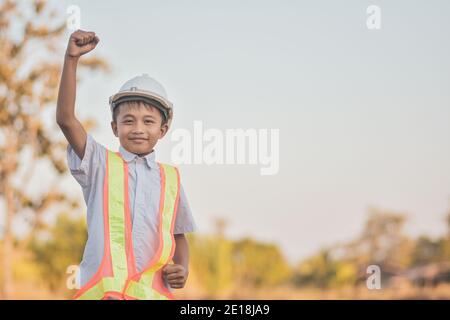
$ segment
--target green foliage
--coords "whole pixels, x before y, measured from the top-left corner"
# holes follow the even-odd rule
[[[253,287],[274,286],[281,284],[287,280],[291,276],[291,271],[289,266],[278,247],[273,244],[264,244],[251,239],[244,239],[234,243],[232,252],[233,256],[233,275],[238,283],[249,285]]]
[[[69,265],[77,265],[81,260],[82,255],[87,236],[84,219],[75,219],[66,214],[60,214],[57,218],[56,223],[49,230],[49,239],[44,240],[40,239],[36,236],[31,243],[29,248],[33,255],[34,260],[39,265],[40,275],[44,278],[50,289],[55,291],[64,289],[67,277],[66,271]]]
[[[354,284],[357,278],[357,268],[353,263],[346,261],[336,261],[332,259],[329,250],[322,250],[322,251],[301,263],[296,271],[294,278],[294,283],[299,286],[316,286],[322,288],[337,287]]]
[[[416,241],[412,255],[412,265],[417,266],[422,265],[433,262],[439,262],[450,261],[450,239],[445,238],[434,240],[424,236],[422,236]]]
[[[290,267],[278,246],[274,244],[262,243],[250,238],[234,241],[227,239],[220,233],[213,235],[188,234],[190,253],[191,272],[196,275],[199,285],[205,290],[209,297],[220,297],[228,290],[272,288],[289,283],[302,287],[307,286],[329,289],[355,285],[370,262],[377,256],[382,258],[380,267],[400,271],[420,265],[450,260],[450,239],[446,237],[434,240],[424,237],[415,240],[405,237],[400,233],[404,218],[386,213],[387,214],[371,215],[362,235],[347,245],[326,249],[301,262],[295,270]],[[39,266],[40,274],[52,290],[59,290],[63,288],[67,277],[66,270],[69,265],[77,264],[81,259],[82,252],[86,239],[84,219],[72,219],[65,213],[58,217],[55,225],[49,229],[49,239],[45,240],[34,238],[31,247],[35,263]],[[372,249],[377,251],[375,256]]]
[[[194,271],[198,276],[200,283],[210,296],[216,295],[223,290],[230,288],[232,284],[232,273],[231,258],[232,242],[221,237],[190,235],[189,240],[191,255],[191,264]]]

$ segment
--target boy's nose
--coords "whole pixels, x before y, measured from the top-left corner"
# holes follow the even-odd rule
[[[137,126],[137,128],[136,126],[132,132],[134,134],[140,134],[144,133],[142,128],[141,128]]]
[[[137,122],[135,127],[133,129],[133,133],[137,134],[138,133],[144,133],[144,125],[139,122]]]

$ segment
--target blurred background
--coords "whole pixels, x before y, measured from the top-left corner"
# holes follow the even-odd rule
[[[180,128],[193,132],[193,121],[201,121],[206,129],[279,129],[279,170],[275,175],[261,176],[258,165],[246,164],[226,165],[180,164],[182,179],[198,229],[190,235],[190,275],[185,288],[174,292],[181,299],[450,299],[450,47],[450,3],[445,0],[426,2],[416,0],[274,1],[125,1],[0,1],[0,299],[68,299],[74,294],[73,269],[80,262],[86,238],[86,209],[80,188],[67,170],[66,142],[55,121],[56,99],[66,44],[74,26],[97,33],[101,41],[95,50],[79,60],[76,113],[97,141],[115,150],[119,145],[111,130],[108,99],[127,79],[145,72],[162,83],[175,107],[172,131]],[[169,134],[157,146],[157,160],[170,163],[174,143]],[[377,18],[377,28],[370,27]],[[378,11],[368,10],[374,4]]]

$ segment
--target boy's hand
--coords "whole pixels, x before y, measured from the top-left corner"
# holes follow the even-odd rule
[[[77,30],[71,34],[67,48],[66,55],[73,58],[78,58],[94,49],[100,40],[95,34],[94,32],[89,32],[81,30]]]
[[[163,277],[166,278],[171,288],[180,289],[178,288],[183,288],[186,282],[188,276],[188,272],[182,265],[176,264],[168,264],[163,267]]]

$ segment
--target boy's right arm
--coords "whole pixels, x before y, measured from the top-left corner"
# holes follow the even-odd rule
[[[76,72],[78,61],[80,56],[94,49],[99,42],[99,38],[92,32],[78,30],[71,34],[65,56],[63,69],[60,84],[57,103],[56,119],[57,123],[63,132],[66,138],[79,158],[83,159],[85,151],[87,135],[85,130],[80,122],[76,117],[74,112],[76,93]]]

